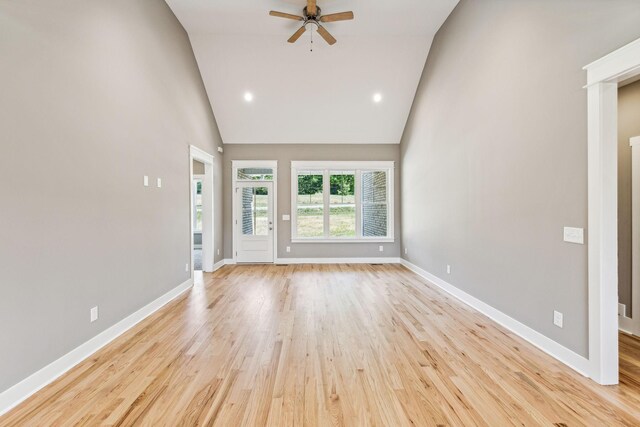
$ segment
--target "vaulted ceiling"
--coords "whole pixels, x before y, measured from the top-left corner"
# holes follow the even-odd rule
[[[268,16],[270,9],[300,15],[306,0],[166,0],[189,34],[224,143],[399,143],[433,37],[459,0],[317,0],[323,14],[352,10],[356,20],[323,24],[339,41],[330,47],[314,32],[311,52],[311,32],[307,32],[293,45],[286,41],[300,26],[300,22]],[[379,93],[383,99],[377,103],[373,99]],[[244,99],[247,92],[253,96],[250,102]]]

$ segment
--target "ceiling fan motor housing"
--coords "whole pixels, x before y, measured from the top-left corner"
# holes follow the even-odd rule
[[[309,15],[307,11],[307,7],[305,6],[303,10],[303,15],[306,21],[311,19],[313,20],[317,20],[321,15],[321,8],[319,7],[315,8],[317,9],[317,11],[315,15]]]

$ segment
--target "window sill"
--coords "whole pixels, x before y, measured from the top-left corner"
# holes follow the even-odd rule
[[[383,238],[361,239],[363,238],[355,239],[346,239],[348,238],[341,239],[337,238],[333,239],[315,239],[311,238],[307,239],[302,239],[298,238],[296,239],[292,239],[290,243],[299,243],[303,244],[314,243],[333,244],[338,243],[393,243],[395,238]]]

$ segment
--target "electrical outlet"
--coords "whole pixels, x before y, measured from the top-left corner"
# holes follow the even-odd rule
[[[90,313],[90,321],[91,323],[95,322],[98,318],[98,306],[91,308]]]
[[[451,274],[451,266],[449,265],[447,265],[447,274]]]
[[[149,180],[148,176],[144,176],[143,179],[143,185],[146,187],[150,186],[149,185]]]
[[[189,263],[186,263],[185,266],[185,272],[189,272],[190,267]]]
[[[161,188],[162,186],[162,182],[161,178],[157,178],[157,188]]]
[[[554,310],[554,317],[553,319],[554,325],[558,326],[559,328],[563,328],[563,314],[559,312]]]
[[[217,251],[217,255],[220,255],[220,250],[218,247]]]
[[[404,252],[405,255],[408,254],[408,248],[405,247]]]
[[[283,214],[282,216],[282,220],[285,221],[290,221],[290,215],[286,214]]]
[[[291,252],[291,250],[290,246],[287,246],[286,248],[286,252],[289,253]]]
[[[618,306],[618,315],[624,317],[626,317],[626,305],[624,304],[619,303]]]
[[[381,244],[379,247],[379,251],[382,252],[384,251],[384,248]]]

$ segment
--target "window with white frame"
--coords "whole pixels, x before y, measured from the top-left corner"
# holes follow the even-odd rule
[[[292,169],[292,240],[300,242],[373,241],[392,241],[394,237],[393,222],[393,177],[394,165],[392,161],[369,161],[353,162],[331,161],[324,162],[308,161],[293,161]]]

